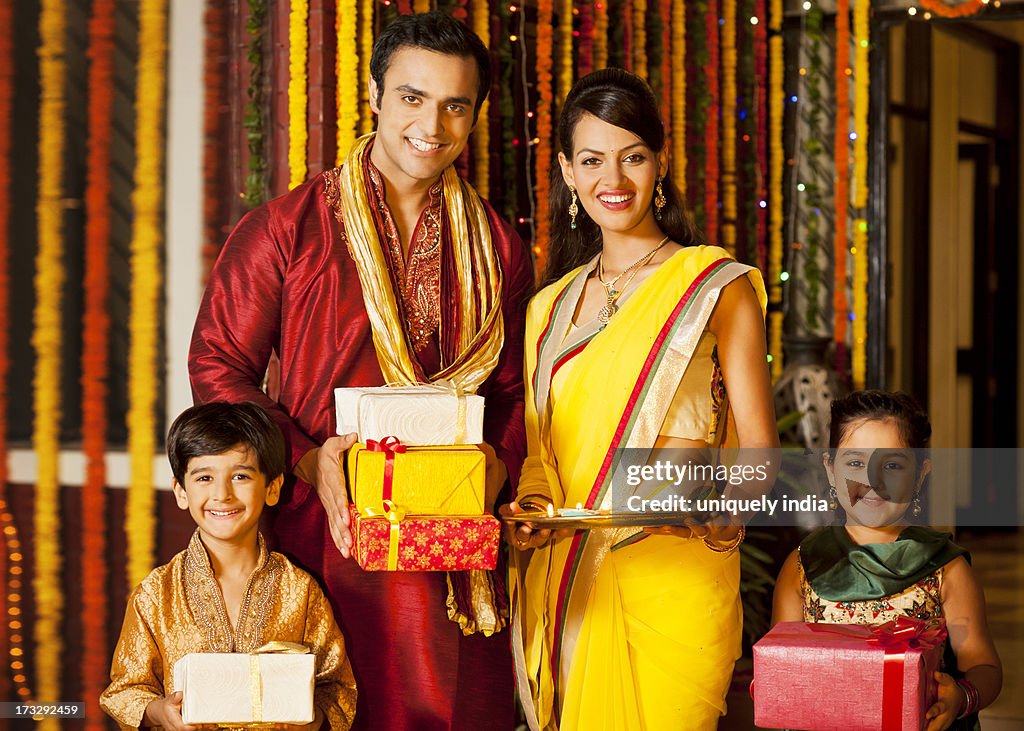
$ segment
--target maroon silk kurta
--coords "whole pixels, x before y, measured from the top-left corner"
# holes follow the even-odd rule
[[[292,467],[308,451],[335,434],[334,387],[383,385],[356,268],[341,237],[341,227],[324,198],[324,179],[320,176],[245,215],[228,239],[208,282],[192,339],[188,369],[196,402],[251,400],[265,407],[284,431]],[[477,634],[465,638],[446,614],[447,591],[444,573],[365,572],[338,553],[330,537],[323,508],[311,487],[300,480],[283,497],[272,526],[278,548],[322,580],[347,644],[359,689],[354,730],[509,729],[513,724],[513,679],[507,630],[489,638]],[[522,366],[525,304],[532,288],[532,270],[520,237],[487,206],[493,241],[504,272],[503,312],[506,337],[499,364],[479,392],[486,398],[484,435],[508,468],[514,485],[525,455]],[[271,401],[260,388],[272,349],[281,357],[280,401]]]

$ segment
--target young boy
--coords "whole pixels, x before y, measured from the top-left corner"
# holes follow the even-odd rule
[[[187,549],[151,573],[130,596],[123,627],[112,661],[111,683],[100,698],[101,706],[123,729],[155,726],[184,731],[196,728],[183,723],[181,713],[182,693],[173,688],[174,662],[192,652],[251,652],[273,640],[303,643],[315,654],[315,720],[305,729],[349,729],[357,702],[355,683],[343,640],[323,592],[310,575],[290,563],[282,554],[268,551],[257,525],[264,506],[277,503],[286,465],[284,440],[279,429],[257,405],[216,402],[190,408],[177,417],[168,434],[167,449],[174,477],[173,488],[178,506],[189,511],[198,526]]]

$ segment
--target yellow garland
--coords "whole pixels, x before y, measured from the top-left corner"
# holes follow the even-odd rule
[[[736,0],[723,0],[723,23],[721,37],[722,100],[723,137],[722,142],[722,169],[721,176],[723,191],[723,199],[722,242],[729,253],[735,256],[737,205],[736,170],[736,70],[737,62],[736,39]]]
[[[357,126],[359,122],[359,95],[351,93],[353,89],[358,89],[360,84],[356,39],[356,0],[338,0],[336,16],[336,129],[337,141],[336,164],[340,166],[346,158],[357,136]],[[293,168],[292,187],[303,181],[296,179],[296,174]],[[303,180],[305,175],[305,167],[303,159]]]
[[[633,72],[642,78],[648,80],[648,75],[646,51],[647,42],[646,27],[646,19],[647,5],[646,0],[633,0],[633,37],[632,41],[633,57]]]
[[[608,49],[607,45],[608,35],[608,0],[595,0],[595,20],[594,43],[594,70],[606,68],[608,63]]]
[[[61,700],[60,680],[64,662],[61,637],[63,598],[61,585],[59,455],[61,344],[62,335],[61,294],[65,277],[62,222],[64,212],[61,204],[63,167],[66,63],[65,58],[65,20],[67,9],[63,0],[43,0],[39,19],[40,47],[38,52],[40,81],[37,224],[38,249],[36,257],[34,328],[32,339],[35,354],[33,446],[37,461],[37,482],[34,502],[35,570],[33,581],[36,616],[34,631],[37,700],[50,703]],[[41,727],[57,728],[57,722],[51,719],[42,723]]]
[[[573,83],[573,0],[560,0],[559,8],[558,37],[558,68],[557,77],[558,81],[556,97],[556,115],[568,93]]]
[[[479,111],[476,125],[473,134],[473,158],[475,166],[474,179],[474,186],[482,198],[489,198],[490,156],[489,115],[489,100],[485,99]],[[490,37],[490,10],[488,0],[473,0],[472,11],[473,31],[486,42]]]
[[[421,13],[428,13],[431,9],[431,4],[430,0],[414,0],[414,12],[418,14]]]
[[[769,178],[769,255],[768,270],[769,294],[769,351],[772,357],[771,370],[773,378],[779,378],[783,369],[782,336],[783,324],[781,275],[783,262],[783,174],[784,158],[783,135],[783,95],[784,57],[782,34],[783,6],[782,0],[771,0],[770,13],[770,28],[772,32],[769,42],[770,63],[769,78],[769,147],[770,155]]]
[[[869,23],[870,0],[856,0],[854,8],[854,128],[857,135],[854,146],[853,168],[854,206],[857,212],[853,233],[853,307],[854,317],[852,338],[851,373],[854,388],[863,388],[866,380],[866,357],[868,290],[868,225],[864,216],[868,201],[867,171],[868,167],[868,119],[870,71],[868,58],[870,27]]]
[[[127,583],[133,587],[143,580],[154,564],[156,523],[153,460],[157,450],[156,437],[157,425],[155,408],[159,385],[157,360],[162,269],[161,252],[162,241],[163,163],[164,140],[163,131],[166,70],[166,0],[141,0],[139,7],[139,60],[137,69],[135,106],[136,124],[136,158],[132,204],[134,216],[130,249],[131,265],[129,372],[128,447],[131,474],[127,500],[126,525],[128,549]]]
[[[289,190],[304,182],[307,175],[307,85],[308,7],[307,0],[291,0],[289,19],[289,75],[288,96],[289,118],[288,157],[290,175]]]
[[[686,194],[687,157],[686,150],[686,50],[685,29],[686,25],[685,0],[673,0],[672,4],[670,29],[671,35],[671,51],[674,62],[672,66],[672,107],[671,112],[672,162],[673,178],[684,201]]]
[[[374,39],[374,0],[362,0],[360,10],[359,49],[359,75],[357,83],[360,90],[360,117],[359,134],[363,135],[372,132],[374,128],[374,119],[372,111],[369,106],[368,81],[370,74],[370,64]]]

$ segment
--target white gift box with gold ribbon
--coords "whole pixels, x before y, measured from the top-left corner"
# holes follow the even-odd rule
[[[360,441],[379,440],[392,436],[409,446],[442,446],[483,443],[484,397],[474,394],[462,394],[445,381],[431,384],[335,389],[337,434],[357,433]]]
[[[309,724],[314,719],[314,656],[301,646],[290,643],[271,643],[253,653],[192,653],[181,658],[174,664],[174,688],[183,692],[182,717],[185,724],[217,724],[250,728],[269,727],[279,724]]]

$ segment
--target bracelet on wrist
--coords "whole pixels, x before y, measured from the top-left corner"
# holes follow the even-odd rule
[[[965,700],[961,711],[957,717],[958,720],[970,715],[976,712],[980,703],[980,694],[975,685],[965,678],[958,678],[955,682],[964,694]]]
[[[706,535],[702,539],[706,547],[710,550],[717,553],[730,553],[738,549],[745,537],[745,526],[740,525],[736,537],[731,541],[727,543],[717,543],[711,540]]]

